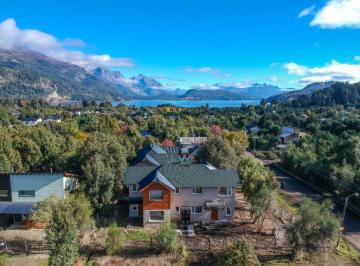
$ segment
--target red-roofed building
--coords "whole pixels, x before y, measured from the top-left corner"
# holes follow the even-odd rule
[[[175,147],[175,145],[173,141],[167,138],[163,141],[162,146],[165,147]]]

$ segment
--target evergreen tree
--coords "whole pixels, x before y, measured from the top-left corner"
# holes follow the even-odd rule
[[[60,202],[56,209],[53,210],[52,219],[48,228],[46,231],[48,241],[50,246],[51,253],[49,257],[49,266],[71,266],[75,265],[76,259],[78,255],[78,245],[76,225],[70,205],[64,202]]]

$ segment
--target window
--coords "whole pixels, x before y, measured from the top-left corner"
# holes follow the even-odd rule
[[[131,208],[131,210],[135,212],[138,211],[138,205],[134,204],[133,204]]]
[[[177,194],[181,193],[180,192],[180,187],[176,187],[175,192]]]
[[[152,222],[160,222],[164,221],[164,211],[149,211],[149,221]]]
[[[202,192],[202,187],[193,187],[193,189],[192,193],[195,194],[201,194]]]
[[[8,190],[0,190],[0,197],[8,197]]]
[[[35,190],[20,190],[19,193],[19,197],[35,197]]]
[[[180,214],[180,207],[178,206],[175,207],[176,213],[176,214]]]
[[[202,206],[192,206],[192,213],[197,214],[202,213],[203,209]]]
[[[138,192],[138,185],[136,184],[132,184],[132,192]]]
[[[226,209],[226,216],[231,216],[232,215],[232,211],[231,207],[227,206]]]
[[[231,187],[219,187],[218,191],[218,195],[223,196],[230,196],[232,194],[232,190]]]
[[[149,193],[149,199],[152,200],[156,201],[160,201],[164,199],[164,191],[162,190],[151,190]]]

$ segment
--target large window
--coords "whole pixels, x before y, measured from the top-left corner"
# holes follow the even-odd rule
[[[8,197],[8,190],[0,190],[0,197]]]
[[[149,193],[149,199],[155,201],[160,201],[164,199],[164,191],[162,190],[150,190]]]
[[[203,191],[202,187],[193,187],[192,193],[195,194],[201,194]]]
[[[232,190],[231,187],[219,187],[218,191],[218,195],[223,196],[230,196],[232,194]]]
[[[201,206],[192,206],[192,213],[197,214],[201,214],[203,211],[203,207]]]
[[[35,190],[20,190],[19,193],[19,197],[35,197]]]
[[[150,215],[149,220],[151,222],[160,222],[164,221],[164,211],[149,211],[149,217]]]

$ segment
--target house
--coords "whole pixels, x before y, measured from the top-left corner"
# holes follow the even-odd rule
[[[25,125],[30,126],[36,125],[44,121],[40,118],[27,118],[23,120],[20,121]]]
[[[293,141],[301,139],[311,134],[298,128],[288,127],[283,127],[281,131],[280,137],[282,146],[283,145],[285,145]]]
[[[175,147],[175,146],[174,142],[170,139],[166,138],[162,143],[162,146],[165,147]]]
[[[252,126],[247,127],[247,131],[251,134],[256,134],[262,129],[256,125],[252,125]]]
[[[239,186],[239,177],[236,170],[226,170],[218,169],[207,163],[195,163],[190,160],[184,160],[178,152],[178,147],[172,148],[168,148],[155,145],[150,145],[139,152],[138,156],[127,169],[125,175],[125,183],[129,191],[128,204],[129,202],[129,217],[141,217],[145,227],[157,226],[167,220],[170,220],[179,224],[188,224],[198,222],[204,223],[219,222],[227,222],[233,219],[235,204],[235,188]]]
[[[44,200],[53,195],[59,198],[64,198],[67,192],[73,191],[76,187],[76,178],[68,174],[60,173],[4,173],[0,175],[0,226],[7,226],[12,223],[20,223],[27,220],[27,217],[32,213],[35,203]]]
[[[141,136],[146,138],[147,137],[151,137],[152,135],[151,131],[147,130],[144,130],[140,131],[140,134]]]
[[[180,137],[178,141],[179,145],[198,145],[203,144],[207,141],[207,137]]]

